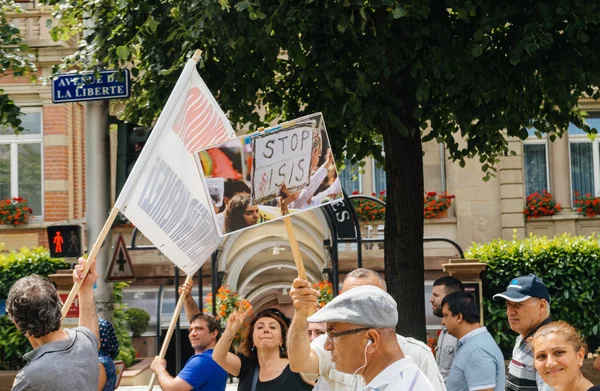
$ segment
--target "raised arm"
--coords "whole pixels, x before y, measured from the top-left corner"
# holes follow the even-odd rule
[[[235,311],[229,316],[226,328],[221,337],[214,348],[212,357],[215,362],[231,375],[236,376],[240,375],[241,365],[241,361],[239,357],[229,352],[229,350],[236,334],[242,326],[244,321],[253,308],[250,306],[245,312]]]
[[[290,369],[295,372],[312,373],[319,373],[319,357],[311,348],[308,333],[308,324],[307,320],[308,314],[317,307],[317,300],[319,293],[311,287],[308,281],[298,278],[293,281],[292,287],[290,292],[296,312],[291,324],[288,334],[287,344]]]
[[[187,320],[189,321],[192,317],[201,312],[197,304],[192,295],[192,289],[194,284],[192,279],[179,287],[179,293],[181,296],[185,292],[184,304],[184,308]]]
[[[166,369],[167,361],[157,356],[156,356],[151,365],[151,370],[156,373],[157,377],[161,390],[166,391],[189,391],[193,389],[191,385],[182,379],[178,376],[174,378],[170,375]]]
[[[98,349],[100,346],[99,325],[94,296],[93,289],[94,284],[98,276],[96,270],[96,259],[88,259],[87,262],[91,262],[88,274],[83,278],[83,273],[86,261],[84,257],[79,257],[79,264],[74,268],[73,275],[73,279],[74,283],[83,280],[81,287],[78,293],[79,307],[80,308],[79,323],[79,327],[85,327],[91,330],[96,337],[98,344]]]

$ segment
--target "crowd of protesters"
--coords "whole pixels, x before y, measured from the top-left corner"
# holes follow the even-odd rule
[[[238,391],[362,390],[367,391],[488,391],[513,390],[600,391],[580,372],[586,353],[586,345],[578,331],[564,321],[552,321],[550,314],[551,298],[545,285],[535,274],[512,279],[505,291],[494,296],[494,300],[504,300],[510,328],[518,334],[507,370],[501,352],[493,337],[480,322],[481,316],[475,297],[464,291],[462,283],[454,277],[443,277],[434,282],[430,300],[433,314],[441,318],[442,329],[434,356],[428,346],[417,340],[396,334],[398,319],[397,303],[386,291],[385,280],[376,272],[366,269],[357,269],[348,274],[342,285],[342,293],[316,312],[319,294],[308,281],[299,278],[293,281],[290,292],[295,312],[291,320],[278,309],[269,308],[251,316],[251,308],[234,311],[229,317],[225,329],[220,336],[219,323],[212,315],[202,313],[191,296],[192,281],[179,288],[185,295],[184,307],[189,324],[189,341],[195,353],[175,378],[167,372],[165,359],[156,357],[151,366],[163,391],[221,391],[225,389],[228,374],[239,378]],[[115,388],[114,358],[118,349],[112,325],[97,317],[92,288],[96,279],[95,260],[90,260],[90,273],[83,275],[85,261],[82,257],[73,272],[74,283],[81,283],[79,328],[60,330],[62,304],[54,287],[47,279],[34,275],[19,279],[10,290],[7,302],[7,314],[34,349],[24,355],[27,365],[20,370],[14,382],[12,390],[109,390]],[[249,325],[236,353],[232,353],[232,342],[247,320]]]

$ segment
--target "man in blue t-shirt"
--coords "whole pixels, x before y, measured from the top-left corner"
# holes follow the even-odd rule
[[[180,373],[174,378],[170,375],[166,369],[166,361],[157,356],[152,363],[151,368],[156,374],[159,383],[163,391],[224,391],[226,386],[227,374],[212,358],[213,349],[216,343],[219,332],[219,323],[213,316],[208,314],[199,313],[190,318],[189,335],[189,340],[196,354],[190,358]]]
[[[457,291],[445,296],[442,302],[442,311],[443,317],[442,324],[446,326],[449,333],[459,340],[446,385],[448,391],[505,391],[505,367],[502,352],[486,328],[480,325],[480,312],[474,296],[464,291]]]

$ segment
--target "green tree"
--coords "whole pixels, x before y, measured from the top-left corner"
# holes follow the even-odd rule
[[[423,274],[423,190],[422,142],[434,139],[445,144],[452,158],[464,165],[466,158],[478,157],[487,178],[494,173],[499,156],[510,154],[506,137],[527,138],[527,128],[535,127],[540,134],[549,133],[552,140],[572,123],[594,133],[585,123],[576,102],[584,93],[597,100],[600,81],[599,33],[600,2],[554,0],[542,1],[426,0],[251,1],[223,0],[216,1],[104,0],[92,2],[81,0],[45,0],[61,7],[57,12],[69,26],[55,31],[57,38],[77,24],[84,13],[95,17],[92,37],[99,38],[94,45],[82,45],[80,51],[68,61],[93,65],[99,60],[111,68],[133,63],[134,89],[124,114],[133,122],[149,124],[163,106],[187,54],[198,47],[204,51],[199,65],[201,74],[234,124],[251,123],[256,126],[277,116],[285,119],[322,110],[337,156],[344,154],[355,162],[370,154],[386,165],[388,193],[385,232],[385,267],[389,291],[399,303],[401,333],[425,339],[425,324]],[[254,108],[263,105],[269,114],[260,119]]]
[[[0,6],[0,78],[11,74],[16,77],[25,75],[36,70],[35,66],[32,61],[32,56],[28,53],[29,47],[23,43],[19,30],[7,20],[7,13],[17,13],[22,12],[21,8],[15,4],[13,0],[3,0]],[[19,118],[20,110],[8,96],[3,89],[0,88],[0,127],[8,126],[20,131],[24,130],[20,127],[21,121]]]

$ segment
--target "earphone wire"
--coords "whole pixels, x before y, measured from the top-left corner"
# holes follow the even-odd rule
[[[367,365],[367,349],[369,345],[369,343],[367,343],[366,347],[365,345],[364,356],[364,364],[356,370],[353,374],[354,375],[356,375],[357,372],[362,369]]]

